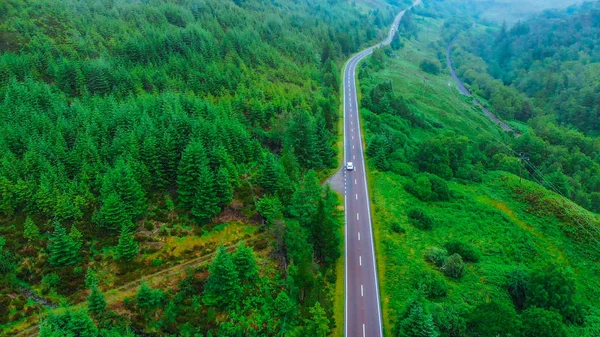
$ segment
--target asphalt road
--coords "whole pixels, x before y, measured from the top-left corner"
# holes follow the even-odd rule
[[[374,49],[383,45],[390,44],[405,11],[401,11],[396,18],[391,28],[387,38],[383,41],[358,53],[349,60],[344,69],[343,81],[344,91],[344,154],[345,162],[353,162],[355,169],[351,171],[345,171],[345,287],[345,337],[383,337],[381,309],[379,293],[376,260],[372,231],[371,216],[360,125],[356,89],[356,66],[363,59],[372,53]],[[412,6],[418,5],[421,0],[417,0]]]

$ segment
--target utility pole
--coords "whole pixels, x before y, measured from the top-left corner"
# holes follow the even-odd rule
[[[522,183],[522,173],[524,166],[524,162],[528,159],[524,153],[519,153],[520,161],[520,183]]]

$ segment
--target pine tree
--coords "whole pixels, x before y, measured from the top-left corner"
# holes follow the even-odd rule
[[[38,240],[40,237],[39,229],[30,217],[27,217],[24,224],[24,231],[23,233],[25,238],[30,242]]]
[[[325,311],[321,306],[319,302],[316,302],[314,306],[309,310],[311,317],[310,319],[305,319],[305,335],[313,337],[326,337],[330,335],[329,321],[325,312]]]
[[[294,192],[289,209],[289,213],[299,221],[301,225],[310,230],[311,234],[313,233],[312,229],[313,221],[318,209],[319,202],[321,199],[321,188],[317,177],[315,171],[311,170],[306,173],[303,184]]]
[[[91,287],[91,292],[87,299],[88,305],[88,312],[95,317],[100,317],[105,312],[106,308],[106,301],[103,294],[99,290],[97,286]]]
[[[127,223],[131,220],[125,209],[124,204],[116,193],[111,193],[106,197],[102,203],[103,204],[98,214],[99,216],[96,221],[102,226],[108,229],[115,230],[121,229],[123,225]]]
[[[232,257],[232,260],[236,267],[236,268],[240,282],[250,281],[254,280],[257,276],[257,269],[256,259],[253,250],[245,245],[244,243],[241,243]]]
[[[215,179],[215,192],[218,200],[218,204],[221,208],[227,205],[233,200],[233,191],[226,168],[221,167],[217,172]]]
[[[218,214],[220,211],[214,185],[214,177],[211,170],[207,166],[200,168],[200,176],[198,182],[198,188],[197,193],[193,201],[191,212],[194,217],[200,221],[207,221]]]
[[[144,192],[141,186],[136,180],[132,171],[129,165],[127,165],[123,159],[119,159],[115,165],[115,167],[106,174],[103,182],[102,191],[102,199],[108,201],[109,196],[113,194],[117,195],[121,201],[123,209],[130,219],[134,219],[139,217],[146,211],[146,201]],[[112,196],[111,203],[117,202]],[[111,208],[115,207],[111,204]]]
[[[184,152],[179,166],[177,179],[178,183],[178,195],[180,207],[187,210],[191,210],[197,195],[200,191],[200,181],[202,172],[208,167],[208,158],[201,142],[193,142],[187,146]]]
[[[142,282],[136,296],[137,301],[137,305],[145,311],[156,309],[160,306],[164,299],[164,295],[160,289],[154,289],[150,288],[146,282]]]
[[[420,292],[411,302],[408,306],[405,312],[402,313],[393,329],[393,337],[438,337],[439,334],[435,327],[431,313],[425,308],[423,302],[425,301],[422,294]]]
[[[222,308],[227,306],[238,300],[239,288],[239,277],[234,264],[229,253],[225,249],[224,247],[219,247],[217,251],[216,256],[209,268],[209,277],[205,284],[204,293],[204,300],[206,304],[217,306]]]
[[[67,235],[66,230],[62,227],[60,223],[56,222],[49,247],[49,261],[52,266],[64,266],[76,264],[78,260],[78,251],[75,244],[71,238]]]
[[[332,265],[341,255],[340,251],[341,239],[339,231],[342,225],[341,217],[341,213],[337,207],[337,198],[328,185],[325,190],[325,196],[319,201],[319,208],[317,212],[316,219],[312,228],[312,241],[314,245],[315,254],[320,261],[327,265]]]
[[[260,175],[259,183],[262,188],[266,194],[270,195],[274,195],[278,191],[279,183],[278,174],[278,170],[276,167],[275,161],[272,154],[268,153],[265,159]]]
[[[78,252],[81,248],[83,243],[83,236],[81,232],[77,229],[75,225],[72,225],[71,229],[69,233],[69,236],[72,241],[74,249]]]
[[[325,168],[329,168],[335,166],[335,159],[336,153],[334,149],[331,144],[331,137],[330,133],[327,129],[325,118],[321,115],[319,115],[315,122],[316,142],[316,149],[319,156],[319,161],[322,163],[321,167]]]
[[[98,286],[99,284],[99,280],[97,276],[96,271],[92,268],[91,267],[87,269],[87,270],[85,278],[85,284],[88,289],[91,289]]]
[[[134,234],[130,228],[130,226],[124,225],[119,238],[119,242],[117,248],[117,254],[119,258],[127,261],[131,261],[137,256],[138,252],[138,245],[134,238]]]

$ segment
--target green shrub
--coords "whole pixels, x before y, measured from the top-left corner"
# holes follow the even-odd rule
[[[410,209],[408,213],[409,223],[415,227],[422,230],[431,230],[433,227],[434,219],[421,208],[414,208]]]
[[[397,222],[393,222],[395,223],[392,223],[391,228],[392,232],[395,233],[399,234],[403,234],[407,231]]]
[[[426,251],[425,256],[426,261],[427,261],[433,264],[438,267],[442,267],[445,263],[447,258],[448,258],[448,254],[446,250],[442,248],[435,247],[431,247]]]
[[[409,182],[405,186],[406,191],[412,194],[419,199],[423,201],[430,201],[432,198],[432,188],[431,183],[428,177],[423,174],[418,174],[414,180]]]
[[[420,69],[430,74],[437,75],[440,73],[440,66],[438,62],[427,60],[423,60],[420,64]]]
[[[449,188],[447,182],[441,178],[433,174],[429,174],[429,179],[431,184],[432,196],[432,201],[449,201],[451,196]]]
[[[430,299],[443,297],[447,295],[448,287],[445,279],[435,272],[425,272],[418,275],[417,286],[418,290],[422,291],[425,296]]]
[[[517,309],[523,309],[525,302],[528,288],[529,276],[526,270],[518,268],[509,272],[507,282],[507,289],[512,299],[514,304]]]
[[[447,182],[434,174],[422,173],[417,175],[416,175],[414,180],[406,184],[405,187],[406,191],[412,194],[423,201],[449,201],[451,194]]]
[[[163,261],[162,259],[158,258],[157,259],[153,259],[151,264],[153,265],[151,266],[158,266],[162,265]]]
[[[453,254],[447,258],[441,269],[447,276],[459,279],[463,277],[466,271],[466,266],[462,258],[459,254]]]
[[[522,337],[564,337],[568,336],[565,326],[559,313],[539,308],[533,307],[526,310],[522,313]]]
[[[462,257],[464,261],[469,262],[478,262],[480,258],[478,253],[475,248],[468,244],[457,240],[446,242],[445,247],[450,255],[454,254],[458,254]]]

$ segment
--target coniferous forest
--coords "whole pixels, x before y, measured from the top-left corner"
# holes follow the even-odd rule
[[[341,72],[349,56],[385,38],[395,16],[413,2],[408,0],[0,0],[0,336],[82,337],[189,336],[315,336],[344,336],[344,201],[327,182],[342,166]],[[363,130],[384,335],[398,337],[600,337],[600,61],[600,5],[598,1],[566,7],[572,0],[552,1],[564,8],[524,15],[553,5],[538,1],[511,7],[511,0],[427,0],[405,13],[390,46],[377,49],[356,67],[361,123]],[[450,64],[472,97],[459,94]]]
[[[40,336],[269,336],[294,335],[325,336],[340,323],[333,319],[333,298],[337,273],[335,264],[341,254],[341,213],[337,196],[319,182],[337,165],[335,144],[338,136],[340,67],[347,56],[381,37],[403,4],[395,2],[294,1],[212,0],[156,1],[91,1],[0,1],[0,294],[0,335],[39,332]]]

